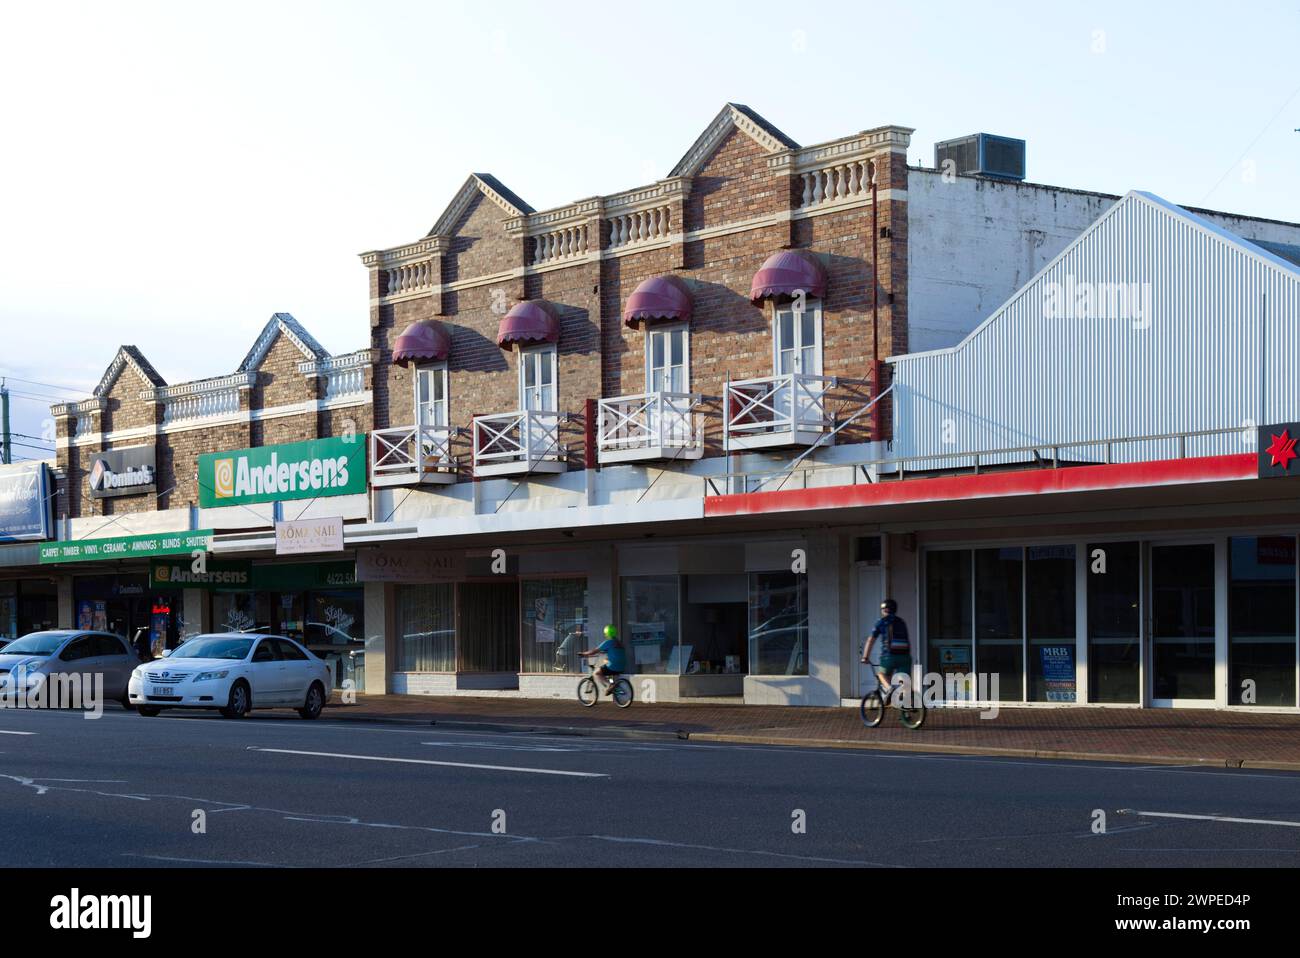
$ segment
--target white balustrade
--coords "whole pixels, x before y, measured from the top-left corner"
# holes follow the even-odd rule
[[[775,433],[818,432],[828,426],[825,408],[825,394],[836,382],[830,377],[794,373],[785,375],[733,382],[726,387],[726,430],[732,438]]]
[[[533,237],[533,255],[532,264],[537,265],[585,255],[589,250],[589,230],[586,224],[574,225],[539,234]]]
[[[431,473],[454,470],[455,464],[450,454],[450,434],[447,428],[409,426],[371,432],[370,462],[372,479],[387,477],[409,477],[414,482]]]
[[[552,411],[525,410],[508,413],[475,417],[473,425],[474,462],[476,471],[488,467],[504,467],[502,471],[521,473],[531,472],[541,467],[545,471],[556,471],[556,465],[562,467],[567,457],[567,449],[560,444],[559,426],[566,418],[563,414]]]
[[[365,381],[364,368],[360,366],[331,370],[326,369],[325,399],[329,400],[358,395],[365,391]]]
[[[664,206],[614,216],[608,220],[610,227],[610,248],[618,248],[666,239],[670,234],[671,219],[669,206]]]
[[[600,454],[620,454],[643,450],[652,455],[657,455],[666,449],[685,450],[703,450],[703,437],[701,425],[691,411],[703,400],[700,394],[659,392],[648,394],[601,399],[599,405],[597,442]]]
[[[799,205],[801,209],[816,207],[823,204],[863,197],[870,193],[869,160],[862,159],[827,166],[821,169],[800,174],[803,187]]]
[[[431,290],[437,282],[433,274],[433,260],[425,261],[397,266],[386,270],[387,285],[385,295],[389,297]]]
[[[235,388],[222,389],[188,393],[163,398],[163,423],[166,425],[227,415],[237,413],[240,409],[239,389]]]

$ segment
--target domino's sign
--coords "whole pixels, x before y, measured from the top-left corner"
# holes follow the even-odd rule
[[[88,475],[89,495],[94,499],[113,498],[123,496],[140,495],[156,491],[156,455],[154,446],[139,446],[108,450],[93,454]]]

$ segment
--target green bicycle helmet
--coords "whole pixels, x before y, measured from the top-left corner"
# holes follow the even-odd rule
[[[604,636],[609,639],[617,639],[617,630],[614,625],[610,624],[605,626],[604,631]]]

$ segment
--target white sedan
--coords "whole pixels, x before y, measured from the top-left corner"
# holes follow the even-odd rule
[[[330,674],[326,663],[292,640],[277,636],[241,633],[200,635],[190,639],[161,659],[137,667],[131,675],[128,691],[129,702],[142,716],[156,716],[164,709],[179,708],[218,709],[225,718],[240,718],[253,708],[291,707],[307,720],[319,717],[326,700]]]

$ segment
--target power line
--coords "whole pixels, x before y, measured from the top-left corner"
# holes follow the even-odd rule
[[[62,397],[45,395],[9,390],[9,395],[12,397],[25,399],[31,401],[35,401],[47,404],[70,402],[66,397]]]
[[[11,445],[15,447],[22,447],[38,451],[47,452],[53,452],[56,451],[52,448],[37,446],[28,443],[16,442],[11,442]]]
[[[1215,184],[1200,201],[1202,205],[1215,193],[1235,168],[1237,168],[1273,124],[1300,92],[1299,86],[1287,98],[1279,109],[1269,120],[1247,147],[1241,155],[1224,173]]]
[[[82,396],[87,395],[83,390],[71,387],[66,387],[50,383],[25,379],[0,372],[0,379],[5,379],[29,384],[30,385],[42,386],[54,389],[73,393]]]

